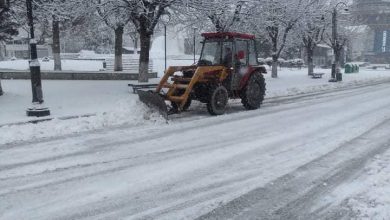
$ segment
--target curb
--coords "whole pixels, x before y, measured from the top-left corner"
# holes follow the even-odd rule
[[[62,120],[67,120],[81,118],[86,118],[94,116],[96,116],[96,114],[85,114],[83,115],[70,116],[56,117],[47,118],[32,120],[28,120],[30,121],[12,123],[2,124],[1,123],[0,128],[10,126],[15,126],[31,124],[36,124],[44,122],[51,121],[55,119]]]

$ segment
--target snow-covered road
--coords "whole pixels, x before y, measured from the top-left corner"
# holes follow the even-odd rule
[[[328,198],[328,203],[321,200],[331,190],[348,181],[363,168],[366,162],[390,148],[390,82],[366,86],[278,100],[269,100],[261,110],[246,112],[234,104],[228,114],[218,117],[192,116],[188,118],[175,118],[168,124],[127,126],[38,141],[0,146],[0,219],[193,219],[199,217],[203,219],[255,219],[259,217],[293,219],[297,217],[313,218],[334,216],[335,208],[325,204],[344,200]],[[347,212],[343,216],[354,215]]]

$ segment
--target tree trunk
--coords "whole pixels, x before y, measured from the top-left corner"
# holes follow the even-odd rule
[[[134,41],[133,39],[134,43],[133,41],[135,52],[134,50],[134,54],[138,54],[138,49],[137,51],[138,47],[138,37],[136,36],[134,36]]]
[[[59,21],[57,21],[54,17],[53,20],[53,42],[52,47],[54,62],[54,70],[57,71],[61,71],[62,69],[60,53],[61,53],[60,42],[60,34]]]
[[[140,34],[141,47],[139,63],[139,82],[148,82],[149,76],[149,70],[148,72],[149,66],[149,52],[151,44],[151,34],[149,34],[145,31],[141,31]]]
[[[278,76],[278,57],[275,55],[273,55],[272,58],[273,58],[272,67],[272,78],[277,78]]]
[[[1,78],[0,81],[0,96],[4,95],[3,94],[3,92],[1,84]]]
[[[120,26],[115,29],[115,58],[114,67],[114,71],[122,71],[123,69],[122,57],[123,51],[123,35],[124,27],[122,26]]]
[[[314,52],[312,47],[308,46],[307,48],[306,46],[307,54],[308,70],[308,75],[311,76],[313,75],[314,71],[313,56]]]
[[[335,60],[336,68],[340,68],[340,64],[341,50],[337,49],[335,51]]]

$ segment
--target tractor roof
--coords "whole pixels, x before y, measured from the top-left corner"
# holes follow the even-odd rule
[[[217,32],[213,33],[202,33],[202,36],[207,39],[214,39],[219,38],[224,39],[228,38],[229,39],[235,38],[248,39],[255,39],[255,35],[247,34],[238,33],[234,32]]]

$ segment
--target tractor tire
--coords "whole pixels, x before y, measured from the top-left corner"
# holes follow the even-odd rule
[[[220,115],[224,114],[226,110],[226,106],[228,102],[229,97],[227,89],[223,86],[219,86],[212,88],[209,93],[209,100],[207,104],[207,108],[208,112],[212,115]]]
[[[260,73],[254,73],[250,78],[246,86],[243,90],[241,94],[241,101],[244,107],[248,110],[254,110],[260,108],[261,105],[264,99],[266,89],[266,85],[265,80],[262,74]]]

